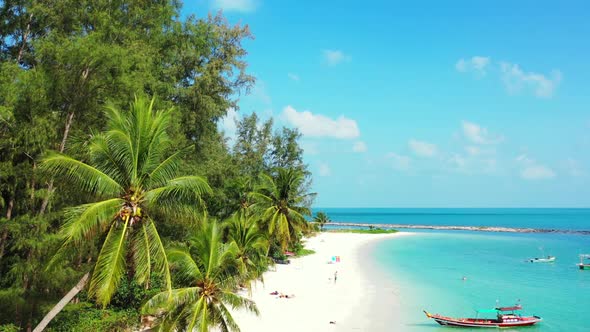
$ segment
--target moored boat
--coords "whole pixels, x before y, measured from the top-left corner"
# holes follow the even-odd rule
[[[584,259],[590,259],[590,254],[581,254],[580,257],[580,263],[576,265],[582,270],[590,270],[590,263],[584,263]]]
[[[487,328],[498,327],[507,327],[530,326],[542,321],[542,318],[538,316],[522,316],[516,312],[523,309],[521,305],[516,305],[511,307],[497,307],[493,309],[487,309],[477,310],[477,314],[475,318],[456,318],[444,316],[437,314],[431,314],[424,309],[424,312],[428,318],[431,318],[441,325],[445,326],[466,327],[470,328],[477,327]],[[479,317],[479,314],[484,314],[487,313],[496,313],[496,318],[487,318]]]
[[[554,262],[556,258],[555,256],[548,256],[545,258],[533,258],[529,259],[529,262],[534,263],[547,263]]]

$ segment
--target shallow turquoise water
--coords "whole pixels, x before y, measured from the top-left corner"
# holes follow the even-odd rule
[[[474,316],[474,309],[493,308],[497,302],[503,306],[514,305],[519,299],[524,308],[523,314],[534,314],[543,317],[544,321],[533,327],[517,330],[555,332],[562,331],[575,332],[588,331],[587,314],[590,307],[590,271],[581,271],[576,266],[579,253],[590,253],[590,236],[558,234],[522,234],[471,232],[420,232],[416,235],[381,241],[373,249],[373,255],[383,275],[395,285],[402,307],[398,316],[406,331],[456,331],[456,328],[441,327],[432,320],[426,318],[422,310],[453,316]],[[525,259],[544,255],[557,256],[556,263],[528,263]],[[509,332],[514,329],[502,329]]]
[[[470,209],[458,208],[433,208],[427,209],[405,208],[313,208],[314,212],[325,211],[334,222],[351,222],[381,224],[389,223],[396,224],[473,226],[491,226],[514,227],[579,230],[590,230],[590,209],[556,208],[535,209],[531,208],[474,208]]]

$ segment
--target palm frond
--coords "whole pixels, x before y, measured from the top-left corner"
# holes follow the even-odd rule
[[[238,325],[233,318],[230,311],[227,309],[223,302],[222,302],[218,304],[218,310],[221,317],[220,317],[222,329],[225,332],[239,332],[240,330],[239,326]]]
[[[124,191],[120,184],[98,169],[75,159],[67,156],[55,153],[51,153],[42,160],[41,167],[46,171],[53,175],[61,176],[77,185],[82,190],[100,197],[117,196]]]
[[[181,307],[199,300],[201,289],[198,287],[186,287],[184,288],[174,289],[169,292],[167,291],[161,292],[155,295],[144,304],[141,309],[143,314],[151,314],[155,313],[159,310],[163,310],[169,312],[173,312],[175,308]]]
[[[211,192],[211,189],[205,180],[198,176],[183,176],[171,180],[164,186],[155,188],[148,191],[145,194],[146,201],[149,206],[170,206],[174,207],[180,202],[184,203],[201,204],[202,195]]]
[[[120,197],[106,200],[93,203],[85,204],[70,208],[65,211],[65,223],[59,233],[63,236],[66,244],[72,242],[79,244],[81,241],[90,239],[100,232],[106,230],[108,224],[116,218],[118,212],[124,201]]]
[[[192,310],[192,314],[190,318],[190,321],[187,326],[187,331],[193,331],[195,325],[199,324],[199,331],[203,331],[201,326],[207,324],[206,313],[207,315],[207,305],[206,301],[204,297],[200,297],[199,300],[194,303]],[[203,332],[207,332],[206,328]]]
[[[156,271],[160,272],[164,277],[165,285],[168,292],[170,292],[172,288],[172,284],[170,272],[170,268],[168,260],[165,249],[154,223],[152,219],[147,219],[146,224],[145,230],[148,237],[150,247],[150,251],[152,260],[155,264]]]
[[[97,300],[104,308],[109,303],[112,296],[116,290],[119,284],[125,268],[125,260],[126,244],[125,240],[127,233],[127,229],[129,218],[127,218],[121,226],[117,223],[113,223],[103,245],[95,266],[95,269],[90,282],[89,294],[97,299]]]
[[[133,162],[133,158],[134,154],[132,142],[128,132],[116,129],[110,129],[105,134],[108,147],[110,154],[110,158],[114,160],[114,162],[118,164],[120,168],[124,170],[122,172],[125,179],[125,184],[128,186],[137,185],[136,176],[137,178],[137,171]]]
[[[138,167],[139,166],[142,174],[150,174],[160,163],[162,159],[162,155],[169,142],[169,139],[166,133],[170,117],[171,110],[155,112],[148,123],[145,128],[146,132],[142,135],[148,138],[140,141],[141,145],[140,145],[142,153],[139,157]],[[152,103],[146,112],[152,113],[153,99]]]
[[[170,156],[153,168],[148,174],[148,179],[146,185],[147,188],[154,188],[158,187],[165,186],[167,182],[174,178],[177,174],[180,164],[181,156],[187,152],[188,148],[193,148],[191,146],[175,153]]]
[[[152,249],[150,245],[150,239],[145,223],[142,223],[138,230],[134,232],[133,236],[132,245],[133,258],[135,269],[135,278],[139,284],[143,284],[150,279],[152,263]]]
[[[232,291],[228,291],[224,291],[222,296],[223,300],[227,303],[234,309],[244,309],[258,316],[260,313],[257,306],[255,302],[251,300],[241,296]]]
[[[201,271],[196,263],[191,256],[186,250],[176,248],[174,249],[170,249],[167,251],[172,267],[180,273],[182,277],[188,280],[192,281],[199,280],[203,279],[203,275]]]
[[[124,164],[114,158],[109,146],[109,137],[103,133],[93,135],[88,147],[92,162],[92,164],[123,186],[128,186],[129,184],[128,170],[123,166]]]

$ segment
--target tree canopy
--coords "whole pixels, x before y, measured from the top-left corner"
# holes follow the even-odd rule
[[[231,141],[217,127],[230,108],[239,111],[239,98],[248,92],[256,80],[248,73],[243,42],[253,37],[247,25],[230,25],[222,14],[183,17],[179,0],[94,0],[0,0],[0,194],[0,325],[9,324],[17,329],[31,331],[62,297],[89,274],[89,282],[46,328],[50,330],[110,330],[138,323],[141,304],[160,292],[167,293],[186,286],[169,266],[169,247],[190,247],[191,238],[205,235],[202,220],[225,220],[234,215],[234,225],[223,229],[222,245],[235,248],[238,258],[231,270],[239,284],[261,275],[274,242],[286,243],[267,231],[268,221],[255,207],[261,205],[252,194],[266,185],[282,183],[283,173],[298,174],[292,190],[298,196],[309,198],[311,175],[305,166],[297,129],[275,128],[272,119],[260,119],[255,113],[243,116],[237,123],[238,133]],[[298,239],[297,230],[304,226],[312,200],[296,200],[293,209],[300,215],[291,226],[289,241]],[[105,313],[120,319],[96,319]]]

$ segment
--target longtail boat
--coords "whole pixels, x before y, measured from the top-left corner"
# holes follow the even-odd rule
[[[576,265],[582,270],[590,270],[590,263],[584,263],[584,258],[589,259],[590,259],[590,254],[581,254],[580,257],[580,263]]]
[[[554,256],[548,256],[545,258],[533,258],[529,259],[529,262],[534,263],[551,263],[555,261],[556,257]]]
[[[444,316],[437,314],[431,314],[424,309],[424,312],[428,318],[431,318],[441,325],[445,326],[466,327],[472,328],[475,327],[490,328],[507,327],[530,326],[539,322],[543,319],[538,316],[522,316],[516,312],[523,309],[521,305],[516,305],[511,307],[497,307],[493,309],[487,309],[477,310],[476,318],[455,318]],[[480,318],[479,313],[496,313],[496,318]]]

